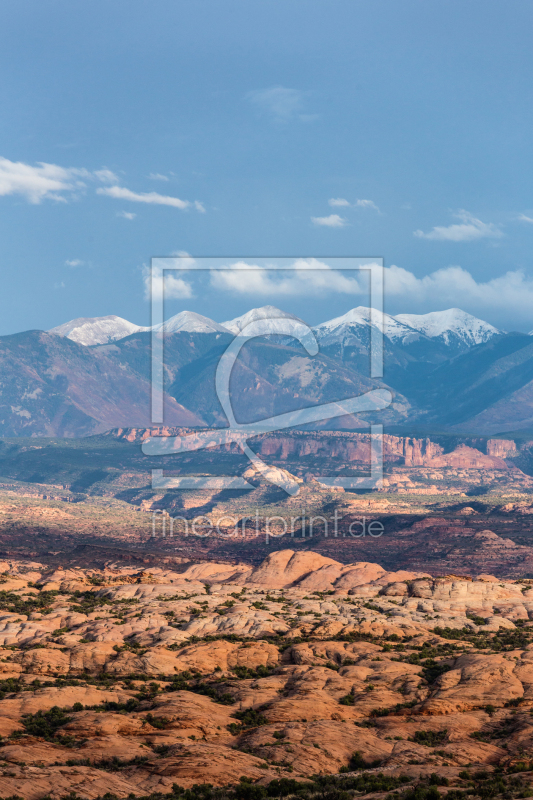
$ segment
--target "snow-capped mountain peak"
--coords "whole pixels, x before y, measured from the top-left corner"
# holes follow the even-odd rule
[[[153,330],[160,330],[163,326],[165,333],[185,332],[198,333],[229,333],[227,328],[211,319],[195,312],[189,311],[182,311],[168,319],[161,325],[153,326]]]
[[[420,315],[412,314],[400,314],[395,316],[396,320],[419,331],[429,338],[434,339],[439,339],[446,345],[461,345],[471,346],[485,342],[502,332],[490,324],[458,308],[452,308],[445,310]]]
[[[321,345],[349,345],[367,336],[370,328],[378,328],[391,342],[406,345],[430,340],[458,352],[487,341],[502,332],[490,324],[458,308],[424,314],[399,314],[394,316],[363,306],[359,306],[349,310],[343,315],[317,325],[313,329]],[[154,328],[138,326],[116,315],[91,318],[78,318],[52,328],[49,332],[72,340],[86,346],[111,343],[137,332],[164,329],[165,333],[189,332],[194,333],[232,333],[236,336],[251,323],[261,321],[261,334],[278,334],[277,322],[280,318],[303,322],[297,316],[271,305],[254,308],[242,315],[221,324],[194,311],[182,311]]]
[[[291,319],[299,322],[303,322],[298,317],[271,305],[267,305],[262,307],[252,309],[244,314],[231,320],[221,323],[225,328],[237,335],[248,325],[259,320],[264,321],[260,331],[266,335],[278,333],[276,326],[276,320],[281,319]]]
[[[382,331],[384,335],[392,341],[401,341],[406,343],[420,338],[420,333],[407,324],[388,314],[379,312],[370,308],[360,306],[350,310],[341,316],[320,324],[314,328],[316,335],[324,343],[342,340],[345,345],[354,337],[354,328],[362,328],[375,327]]]
[[[87,346],[109,343],[125,337],[133,333],[147,329],[130,322],[125,319],[115,315],[102,316],[104,317],[86,318],[78,318],[55,327],[47,332],[68,338],[80,344]]]

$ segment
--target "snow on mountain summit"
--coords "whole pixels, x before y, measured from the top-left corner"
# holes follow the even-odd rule
[[[102,316],[104,317],[86,318],[78,318],[62,324],[53,328],[47,332],[68,338],[80,344],[87,346],[109,343],[125,337],[133,333],[147,329],[134,324],[125,319],[115,315]]]
[[[375,327],[382,331],[384,335],[392,341],[401,341],[406,343],[420,338],[420,333],[407,324],[392,316],[363,306],[359,306],[350,310],[341,316],[320,324],[314,328],[316,335],[323,344],[331,343],[341,340],[347,345],[353,337],[357,338],[353,329]]]
[[[370,328],[378,328],[392,342],[404,345],[431,340],[458,352],[484,342],[501,333],[498,329],[486,322],[456,308],[419,315],[415,314],[399,314],[394,316],[361,306],[351,309],[343,315],[317,325],[313,329],[321,345],[352,344],[367,336]],[[271,305],[261,307],[252,309],[240,316],[228,321],[220,323],[193,311],[181,311],[160,325],[151,328],[138,326],[116,315],[90,318],[78,318],[52,328],[49,332],[72,340],[86,346],[107,344],[138,332],[164,329],[165,333],[187,332],[192,333],[232,333],[236,336],[252,322],[262,321],[261,334],[278,334],[278,320],[287,319],[302,322],[297,316]]]
[[[192,311],[182,311],[167,320],[161,325],[153,326],[153,330],[159,330],[164,326],[164,333],[186,332],[197,333],[229,333],[228,328],[207,317]]]
[[[410,314],[400,314],[393,316],[385,313],[381,314],[370,308],[360,306],[350,310],[345,314],[316,326],[315,333],[324,346],[339,343],[346,345],[355,343],[365,328],[377,327],[392,342],[404,345],[432,341],[458,352],[487,341],[501,332],[492,325],[457,308],[422,315]]]
[[[133,333],[151,331],[152,327],[144,327],[136,325],[116,315],[103,316],[105,317],[87,318],[79,318],[53,328],[48,332],[66,337],[78,343],[86,346],[109,343],[123,338]],[[204,333],[228,333],[228,330],[216,322],[198,313],[189,311],[182,311],[164,322],[165,333],[183,332]],[[157,324],[152,330],[160,330],[162,326]]]
[[[433,312],[421,315],[411,314],[400,314],[395,316],[396,320],[417,330],[432,339],[440,339],[447,345],[462,345],[471,346],[485,342],[502,332],[490,324],[458,308],[452,308],[443,311]]]
[[[266,335],[279,333],[276,327],[276,320],[283,319],[291,319],[299,322],[303,321],[296,316],[271,305],[267,305],[262,307],[252,309],[244,314],[231,320],[221,323],[225,328],[237,335],[250,323],[262,320],[261,332]]]

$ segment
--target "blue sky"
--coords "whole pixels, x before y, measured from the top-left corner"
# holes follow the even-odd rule
[[[358,0],[204,0],[200,3],[160,0],[93,0],[89,3],[20,1],[4,3],[0,11],[0,255],[3,279],[0,334],[54,326],[75,317],[116,313],[139,324],[149,324],[149,306],[143,292],[143,267],[152,257],[184,252],[197,256],[244,257],[381,256],[392,269],[385,307],[389,313],[430,311],[457,305],[506,329],[533,329],[533,196],[531,167],[533,58],[530,41],[533,7],[527,2]],[[220,306],[219,321],[266,302],[262,296],[227,293],[209,298],[209,308]],[[366,300],[324,293],[323,320]],[[173,298],[168,311],[206,310],[201,298]],[[292,311],[290,298],[279,297],[277,304]]]

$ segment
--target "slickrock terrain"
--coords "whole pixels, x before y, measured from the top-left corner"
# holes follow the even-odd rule
[[[527,796],[533,762],[533,581],[502,581],[489,574],[433,577],[425,572],[389,571],[372,562],[343,563],[310,551],[279,550],[257,565],[185,561],[173,569],[106,566],[103,570],[51,569],[37,562],[15,561],[0,563],[0,797],[61,798],[73,792],[81,798],[180,795],[201,783],[226,788],[216,796],[242,800],[299,793],[303,796],[365,796],[395,790],[407,798],[416,785],[416,797],[436,798],[439,792],[481,792],[481,796]],[[186,798],[209,797],[209,791],[193,788]]]

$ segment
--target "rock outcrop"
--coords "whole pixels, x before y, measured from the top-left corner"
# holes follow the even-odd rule
[[[0,622],[0,794],[34,800],[76,792],[83,799],[111,793],[121,798],[155,793],[172,794],[174,784],[184,787],[206,782],[220,786],[246,780],[261,784],[287,776],[303,779],[318,773],[335,773],[366,762],[390,776],[417,775],[422,771],[446,775],[451,785],[461,785],[460,773],[466,769],[490,770],[522,759],[533,744],[529,714],[533,707],[533,582],[501,581],[490,575],[433,577],[424,573],[385,570],[381,565],[363,562],[346,565],[311,551],[273,551],[258,568],[202,562],[184,564],[181,572],[165,569],[48,570],[40,564],[5,563]]]

